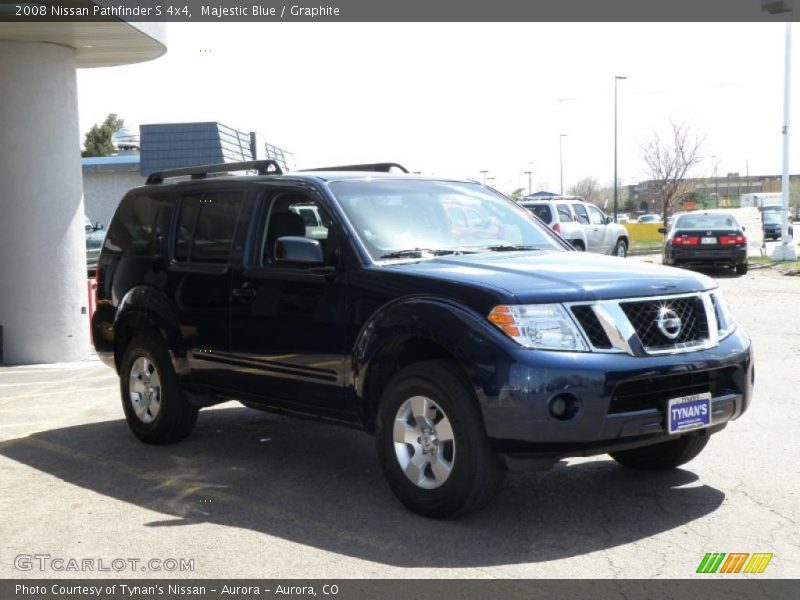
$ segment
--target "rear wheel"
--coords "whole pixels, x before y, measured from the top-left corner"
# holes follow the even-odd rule
[[[742,264],[737,264],[735,267],[736,273],[739,275],[743,275],[747,273],[748,271],[748,265],[749,264],[746,263]]]
[[[585,246],[583,242],[579,240],[576,240],[571,242],[572,246],[578,251],[582,252],[586,250]]]
[[[624,239],[619,239],[616,244],[613,251],[613,255],[619,257],[623,257],[623,258],[627,256],[628,246]]]
[[[704,432],[684,436],[674,440],[649,446],[609,454],[617,462],[627,467],[640,470],[657,471],[674,469],[692,460],[705,448],[710,436]]]
[[[444,517],[464,514],[479,509],[490,501],[502,482],[504,471],[488,440],[474,393],[453,364],[446,361],[425,361],[405,368],[391,379],[381,399],[377,417],[376,436],[380,462],[391,489],[409,509],[427,517]]]
[[[198,409],[191,406],[180,388],[169,356],[162,338],[156,334],[144,334],[134,338],[125,350],[120,365],[120,382],[122,403],[128,425],[136,436],[146,443],[163,444],[179,441],[190,434],[196,422]]]

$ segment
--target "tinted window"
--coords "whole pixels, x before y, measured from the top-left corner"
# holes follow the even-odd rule
[[[544,222],[550,224],[552,220],[552,214],[551,209],[549,205],[533,205],[525,207]]]
[[[130,256],[146,256],[152,254],[153,229],[161,202],[147,196],[127,196],[121,203],[109,227],[104,246],[108,250]]]
[[[579,204],[572,204],[573,208],[577,217],[578,222],[582,224],[589,224],[590,220],[586,209],[583,205]]]
[[[202,263],[224,264],[228,262],[242,201],[242,195],[237,192],[212,193],[199,195],[185,196],[182,200],[176,235],[175,260]]]

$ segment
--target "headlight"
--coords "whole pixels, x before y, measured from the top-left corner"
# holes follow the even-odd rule
[[[715,291],[712,296],[718,323],[718,331],[720,341],[731,335],[737,329],[737,323],[721,291]]]
[[[539,305],[501,305],[494,308],[487,318],[495,325],[518,343],[528,348],[568,351],[590,351],[581,334],[565,309],[560,304],[543,304]]]

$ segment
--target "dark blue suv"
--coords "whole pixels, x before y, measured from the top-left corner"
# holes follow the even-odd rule
[[[109,228],[98,264],[97,308],[92,325],[97,354],[120,373],[123,410],[132,431],[145,443],[172,443],[191,433],[200,408],[233,399],[253,408],[310,416],[374,432],[381,464],[392,489],[406,506],[429,517],[462,514],[488,503],[507,469],[545,469],[561,458],[607,453],[624,466],[648,470],[672,469],[696,457],[713,434],[747,410],[754,376],[750,339],[736,323],[714,281],[700,274],[574,251],[524,208],[475,182],[427,178],[392,172],[389,163],[283,174],[271,160],[159,172],[124,197]],[[232,177],[221,172],[252,169],[259,173]]]

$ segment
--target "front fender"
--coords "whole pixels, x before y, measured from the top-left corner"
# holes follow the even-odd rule
[[[371,316],[358,333],[352,353],[351,375],[359,412],[365,412],[368,399],[365,393],[367,374],[372,363],[388,346],[395,344],[402,344],[411,340],[423,340],[440,346],[456,361],[480,397],[497,395],[498,371],[511,362],[511,342],[479,313],[452,300],[433,297],[407,297],[398,299],[384,306]]]

